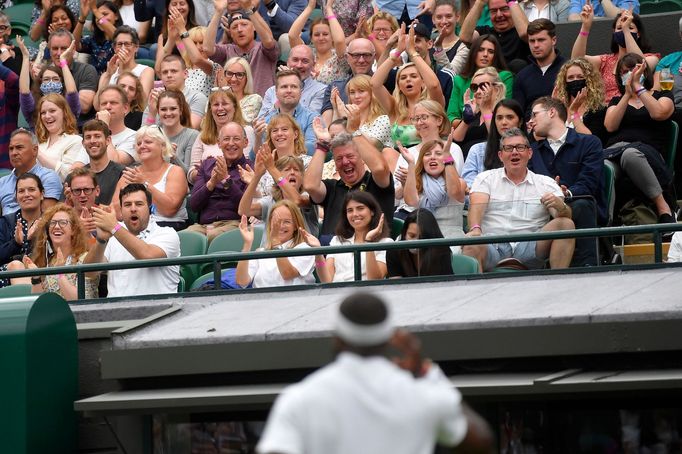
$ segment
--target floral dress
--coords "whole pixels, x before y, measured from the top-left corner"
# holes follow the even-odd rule
[[[345,79],[350,72],[350,66],[345,58],[339,60],[335,49],[331,50],[332,55],[320,68],[315,80],[321,83],[328,85],[336,80]]]
[[[85,276],[85,298],[89,299],[98,298],[98,291],[99,277],[92,278]],[[58,281],[58,275],[49,275],[44,278],[42,285],[45,292],[53,292],[58,294],[63,297]],[[77,274],[65,274],[70,283],[77,286]],[[84,251],[79,257],[75,264],[78,265],[82,264],[88,253]],[[74,264],[72,256],[68,256],[64,265],[67,266]]]
[[[374,13],[372,1],[368,0],[335,0],[334,5],[334,11],[343,30],[345,36],[351,36],[355,31],[360,17],[363,13],[368,20]]]
[[[101,44],[96,42],[93,36],[86,36],[81,38],[81,53],[86,53],[92,55],[92,64],[96,69],[99,75],[106,71],[108,61],[114,56],[113,42],[105,39]]]

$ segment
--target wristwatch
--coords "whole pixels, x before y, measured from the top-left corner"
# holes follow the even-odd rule
[[[352,133],[352,137],[354,138],[363,135],[362,131],[359,129]]]
[[[186,31],[180,34],[180,38],[183,39],[189,38],[189,33],[190,32]]]

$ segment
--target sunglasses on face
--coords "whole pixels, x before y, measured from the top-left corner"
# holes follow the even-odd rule
[[[479,87],[481,89],[487,88],[492,85],[491,84],[490,82],[483,82],[479,84],[475,83],[471,83],[470,86],[470,88],[471,92],[475,92],[478,91]]]

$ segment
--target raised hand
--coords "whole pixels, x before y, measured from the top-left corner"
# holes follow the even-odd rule
[[[146,181],[143,173],[139,167],[129,167],[124,169],[122,173],[122,177],[127,184],[137,183],[142,184]]]
[[[238,164],[238,170],[240,177],[240,178],[244,183],[248,185],[252,183],[254,181],[255,173],[253,169],[247,164],[246,163],[245,168]]]
[[[38,268],[36,264],[32,261],[30,257],[25,255],[22,259],[22,262],[27,269],[36,269]]]
[[[347,110],[347,130],[350,132],[355,132],[361,125],[361,119],[360,110],[359,106],[352,104],[348,104],[345,106]]]
[[[593,22],[594,16],[594,11],[590,0],[586,0],[586,2],[581,11],[580,16],[582,24],[582,29],[586,31],[590,30]]]
[[[55,262],[55,266],[61,266],[65,264],[66,262],[65,258],[62,251],[61,247],[57,247]]]
[[[86,232],[91,232],[96,230],[96,227],[94,219],[91,214],[87,208],[83,208],[81,211],[80,218],[81,225]]]
[[[112,58],[107,62],[106,73],[107,75],[112,76],[115,74],[119,67],[119,58],[118,54],[114,54]]]
[[[318,238],[313,235],[305,230],[303,227],[299,227],[299,230],[303,236],[305,243],[312,247],[321,247],[321,245]]]
[[[254,238],[253,226],[249,224],[246,216],[242,215],[240,224],[239,225],[239,229],[245,246],[249,245],[249,249],[252,244],[253,244]]]
[[[75,41],[71,41],[71,43],[69,47],[63,52],[62,52],[60,56],[60,60],[69,60],[73,57],[73,53],[75,49]]]
[[[158,106],[158,99],[160,95],[166,88],[161,87],[153,88],[150,92],[148,100],[148,113],[151,118],[156,118],[157,114]]]
[[[322,124],[321,117],[315,117],[312,124],[314,133],[318,141],[328,143],[331,141],[331,136],[327,129]]]
[[[25,57],[29,55],[28,50],[25,44],[24,39],[20,35],[16,35],[15,39],[17,44],[17,45],[22,53],[23,56]]]
[[[398,37],[396,50],[402,53],[406,50],[407,46],[407,41],[408,37],[405,32],[406,32],[406,27],[405,23],[403,23],[400,28]]]
[[[425,14],[432,14],[435,8],[435,0],[424,0],[418,4],[419,13],[416,15],[419,16]]]
[[[224,12],[227,8],[227,0],[213,0],[214,10],[220,12]]]
[[[261,157],[264,166],[266,170],[271,173],[276,169],[275,162],[277,153],[276,149],[271,151],[269,144],[264,144],[259,150],[258,157]]]
[[[14,237],[15,241],[19,246],[23,245],[24,241],[24,237],[23,233],[22,224],[21,222],[17,222],[15,228]]]
[[[401,154],[410,167],[415,165],[415,160],[410,151],[403,146],[401,142],[397,141],[396,144]]]
[[[88,0],[81,0],[80,3],[80,13],[81,17],[87,17],[91,10],[90,5],[90,1]],[[47,3],[51,5],[51,0],[42,0],[43,2],[47,1]],[[49,5],[48,8],[49,10]]]
[[[384,214],[382,213],[379,219],[378,225],[373,229],[367,232],[365,236],[365,240],[371,242],[377,240],[381,237],[384,227]]]
[[[112,237],[111,231],[118,223],[114,211],[111,206],[103,205],[92,207],[92,215],[95,221],[95,225],[97,229],[97,237],[105,241]]]
[[[366,22],[367,22],[366,14],[363,12],[360,16],[358,22],[357,27],[356,25],[355,36],[357,38],[362,38],[366,37],[367,33],[367,26]]]
[[[407,40],[407,46],[406,48],[408,55],[411,59],[412,54],[416,52],[415,33],[415,28],[418,22],[418,21],[414,20],[409,28]]]
[[[110,124],[111,114],[106,110],[101,110],[96,113],[96,119],[103,121],[107,126]]]
[[[569,112],[571,115],[575,114],[584,115],[585,107],[584,109],[584,104],[586,100],[587,96],[587,87],[581,89],[571,103],[569,107]]]
[[[259,117],[254,120],[253,125],[254,131],[256,134],[256,136],[261,136],[266,133],[267,129],[267,125],[264,119],[264,118]]]

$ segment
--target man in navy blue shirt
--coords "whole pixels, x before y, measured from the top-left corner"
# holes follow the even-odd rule
[[[565,126],[567,115],[566,107],[559,100],[548,97],[541,97],[532,104],[531,116],[536,122],[535,130],[536,135],[547,138],[533,144],[533,154],[529,164],[534,172],[554,178],[563,190],[566,203],[572,208],[572,218],[577,229],[584,228],[595,228],[599,223],[603,224],[606,219],[606,204],[602,174],[603,168],[603,153],[601,143],[597,137],[578,133]],[[572,262],[572,266],[596,266],[598,258],[595,239],[590,238],[576,239],[576,246]]]
[[[555,48],[557,40],[555,24],[547,19],[542,18],[532,21],[527,28],[528,42],[532,56],[529,58],[530,64],[521,70],[515,77],[513,88],[513,98],[521,104],[527,120],[533,101],[542,96],[548,96],[552,94],[557,75],[561,67],[566,60]]]

